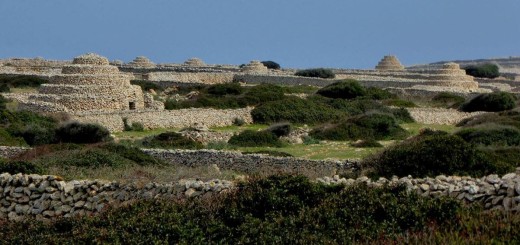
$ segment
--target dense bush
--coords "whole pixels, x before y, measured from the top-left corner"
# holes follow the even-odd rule
[[[277,124],[270,125],[265,131],[269,132],[277,136],[278,137],[286,136],[290,134],[292,130],[292,125],[289,123],[275,123]]]
[[[482,94],[474,98],[461,106],[461,110],[467,112],[481,111],[496,112],[501,111],[510,110],[516,107],[517,100],[516,96],[510,93],[504,92],[492,92],[494,93]]]
[[[520,167],[520,146],[507,147],[501,146],[497,147],[493,146],[491,147],[480,147],[479,149],[486,154],[487,158],[494,162],[497,167],[497,173],[500,174],[514,172],[517,167]]]
[[[233,124],[233,125],[238,126],[242,126],[246,124],[245,120],[242,118],[237,118],[239,117],[235,118],[234,117]]]
[[[10,133],[5,130],[6,129],[0,128],[0,145],[3,146],[27,146],[27,144],[23,138],[21,137],[15,137],[9,134]]]
[[[10,92],[10,87],[6,84],[0,84],[0,92]]]
[[[312,183],[307,178],[296,176],[274,176],[241,184],[236,194],[204,199],[181,201],[142,201],[123,207],[111,210],[98,216],[79,218],[62,219],[52,222],[25,221],[19,222],[7,222],[0,226],[0,235],[5,243],[14,244],[36,243],[51,244],[60,244],[72,241],[76,243],[113,243],[130,244],[153,243],[178,244],[192,243],[201,244],[337,244],[362,243],[394,237],[399,234],[408,234],[429,229],[429,223],[441,227],[458,224],[459,220],[457,215],[462,206],[454,200],[442,198],[425,198],[409,192],[403,187],[393,187],[373,188],[361,185],[345,188],[338,186],[329,187]]]
[[[436,105],[439,106],[447,108],[457,108],[461,106],[465,101],[465,98],[461,96],[448,92],[441,92],[433,97],[431,101]]]
[[[481,145],[506,146],[515,146],[520,145],[520,130],[512,126],[500,125],[490,123],[486,124],[482,124],[474,127],[468,127],[461,130],[455,133],[466,141],[473,144]]]
[[[366,95],[366,90],[355,80],[351,79],[347,80],[336,82],[326,86],[316,92],[316,93],[329,98],[352,99],[358,97]]]
[[[4,97],[1,94],[0,97],[0,110],[2,110],[6,109],[6,104],[10,101]],[[2,91],[0,91],[0,92],[4,92]]]
[[[273,123],[283,121],[287,121],[293,123],[307,123],[312,124],[337,119],[343,116],[345,114],[325,104],[310,100],[296,97],[288,97],[284,99],[265,103],[256,107],[251,112],[254,122],[259,123]]]
[[[394,99],[398,99],[398,96],[386,90],[380,88],[374,87],[367,87],[369,88],[365,88],[365,94],[364,98],[368,99],[379,100]]]
[[[152,136],[147,137],[142,140],[141,143],[144,147],[151,148],[177,149],[199,149],[203,147],[201,143],[187,138],[178,133],[174,132],[166,132],[158,135]]]
[[[281,147],[282,143],[277,136],[267,131],[262,131],[244,130],[240,134],[232,136],[227,143],[234,145],[244,147],[262,147],[266,146],[277,147]]]
[[[132,147],[119,144],[110,143],[106,144],[100,146],[99,148],[117,154],[122,157],[126,159],[130,160],[137,164],[142,166],[151,165],[160,165],[164,164],[162,161],[149,155],[145,153],[137,147]]]
[[[335,78],[335,75],[333,71],[329,69],[319,68],[316,68],[312,69],[307,69],[298,71],[294,74],[297,76],[309,77],[326,78]]]
[[[210,94],[218,96],[231,95],[238,95],[242,94],[243,90],[243,89],[239,83],[224,83],[222,84],[218,84],[212,85],[207,88],[207,92]]]
[[[8,161],[1,159],[0,160],[0,173],[9,173],[13,175],[16,174],[20,173],[25,174],[45,174],[45,172],[44,168],[39,165],[28,162],[22,161]]]
[[[399,107],[406,108],[417,107],[417,105],[413,102],[408,100],[396,99],[389,99],[384,101],[383,100],[383,104],[389,106]]]
[[[473,66],[469,66],[464,68],[466,72],[467,75],[470,75],[474,77],[485,78],[495,78],[499,76],[500,76],[499,68],[497,65],[493,64],[482,64],[484,65]]]
[[[0,110],[0,126],[4,128],[13,138],[23,138],[26,143],[32,146],[53,143],[56,141],[55,134],[55,130],[58,124],[57,120],[51,117],[43,116],[27,111],[17,111],[13,112],[6,110]]]
[[[315,138],[325,140],[358,140],[360,139],[365,140],[402,139],[408,135],[407,131],[400,127],[396,120],[392,115],[377,113],[371,113],[346,119],[336,124],[329,124],[320,126],[311,131],[310,135]]]
[[[285,98],[284,90],[281,86],[270,84],[260,84],[248,89],[248,90],[244,95],[244,99],[248,105],[256,105],[267,102],[280,100]]]
[[[130,124],[128,124],[128,120],[127,118],[123,118],[124,130],[125,131],[144,131],[144,127],[142,123],[137,122],[133,122],[130,126]]]
[[[417,177],[436,176],[441,174],[448,175],[464,175],[481,176],[497,172],[497,166],[486,159],[485,154],[478,150],[472,145],[466,142],[461,138],[457,136],[446,134],[426,134],[420,135],[389,147],[380,153],[364,160],[363,165],[372,170],[373,175],[389,177],[396,175],[400,177],[410,175]]]
[[[148,91],[152,89],[153,90],[156,92],[159,92],[165,90],[157,84],[156,83],[144,80],[131,80],[131,84],[140,86],[143,91]]]
[[[273,61],[262,61],[261,63],[269,69],[273,69],[278,70],[282,67],[279,64]]]
[[[56,137],[59,142],[66,143],[89,144],[94,143],[107,142],[112,140],[110,133],[107,129],[99,125],[95,124],[84,124],[76,122],[72,122],[61,126],[56,130]]]

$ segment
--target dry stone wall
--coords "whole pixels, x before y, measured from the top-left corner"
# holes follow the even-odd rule
[[[15,157],[25,152],[30,150],[32,148],[26,147],[20,147],[4,146],[0,146],[0,158],[6,158],[6,159]]]
[[[217,84],[229,82],[233,81],[234,73],[211,73],[207,72],[191,73],[167,72],[152,72],[148,74],[148,80],[153,81],[168,81],[178,83],[203,84]]]
[[[112,132],[119,132],[124,130],[123,118],[127,119],[129,124],[136,122],[142,124],[146,129],[165,128],[182,128],[191,126],[195,124],[203,124],[208,127],[221,126],[231,126],[236,118],[242,118],[247,124],[252,122],[251,112],[253,108],[250,107],[246,108],[220,110],[214,109],[198,108],[163,111],[128,111],[109,113],[80,113],[71,115],[71,120],[87,123],[97,123],[104,126]]]
[[[117,206],[134,201],[146,199],[164,199],[191,198],[221,193],[234,188],[234,184],[228,181],[215,179],[206,182],[194,180],[185,180],[174,183],[161,184],[157,183],[149,183],[143,186],[131,183],[127,184],[97,180],[65,181],[60,177],[47,175],[31,175],[2,173],[0,177],[0,219],[7,219],[15,221],[26,218],[47,219],[58,217],[69,217],[95,214],[103,211],[109,206]]]
[[[426,124],[435,124],[454,125],[467,118],[482,114],[487,112],[475,112],[469,113],[465,112],[461,112],[454,109],[432,108],[407,108],[407,109],[414,120],[419,123]]]

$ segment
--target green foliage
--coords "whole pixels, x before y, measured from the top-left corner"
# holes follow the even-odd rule
[[[317,91],[317,94],[330,98],[352,99],[354,98],[366,95],[366,90],[355,80],[350,79],[333,83]]]
[[[308,136],[304,136],[303,139],[303,144],[306,145],[319,144],[320,142],[319,140],[314,138],[315,137]]]
[[[312,69],[308,69],[297,71],[295,74],[295,76],[311,77],[324,78],[335,78],[335,75],[333,71],[329,69],[319,68],[316,68]]]
[[[485,78],[495,78],[500,76],[499,68],[497,65],[493,64],[482,64],[484,65],[473,66],[469,66],[465,68],[466,74],[474,77]]]
[[[481,176],[494,173],[498,168],[487,160],[484,154],[458,136],[443,134],[433,134],[431,133],[417,136],[387,148],[382,152],[364,160],[363,165],[372,170],[374,175],[379,176],[390,177],[396,175],[400,177],[410,175],[417,177],[436,176],[441,174],[448,175],[464,175]]]
[[[0,159],[0,173],[9,173],[13,175],[18,173],[29,174],[45,174],[45,172],[44,168],[39,165],[28,162],[22,161],[7,161]]]
[[[133,122],[130,126],[128,123],[128,119],[127,118],[123,118],[124,127],[124,131],[144,131],[144,127],[142,123],[137,122]]]
[[[318,139],[327,140],[359,140],[357,139],[367,140],[374,139],[372,140],[393,139],[402,139],[408,135],[407,131],[401,128],[393,116],[388,114],[373,113],[363,115],[349,118],[336,124],[329,124],[320,126],[311,131],[310,135]]]
[[[2,110],[6,109],[6,104],[10,101],[4,97],[1,94],[0,97],[0,110]],[[0,92],[4,92],[6,91],[1,91],[0,89]]]
[[[0,84],[0,92],[9,92],[11,91],[9,86],[6,84]]]
[[[47,80],[35,76],[25,75],[21,75],[17,76],[0,76],[0,85],[4,84],[11,88],[33,87],[38,87],[42,84],[47,82]]]
[[[470,127],[483,124],[492,123],[503,125],[509,125],[520,129],[520,112],[516,111],[505,111],[497,113],[489,114],[485,114],[479,115],[469,118],[463,120],[456,125],[459,127]]]
[[[496,112],[501,111],[510,110],[516,107],[517,100],[516,96],[510,93],[504,92],[492,92],[494,93],[482,94],[474,98],[461,106],[461,110],[467,112],[481,111]]]
[[[207,88],[207,92],[210,94],[218,96],[233,95],[239,95],[243,93],[243,89],[239,83],[225,83],[221,84],[218,84],[212,85]]]
[[[45,244],[80,243],[110,243],[133,244],[151,243],[158,244],[287,244],[340,244],[376,242],[382,238],[408,234],[411,232],[428,231],[428,224],[434,224],[442,227],[451,224],[458,224],[457,213],[462,209],[460,204],[454,200],[442,198],[424,198],[409,192],[403,186],[393,187],[373,188],[361,185],[352,186],[346,189],[341,186],[327,186],[311,183],[308,179],[298,176],[274,176],[241,184],[235,194],[222,196],[207,200],[168,201],[142,201],[123,207],[110,210],[98,216],[79,218],[60,219],[53,222],[24,221],[20,222],[7,222],[0,226],[0,233],[4,242],[11,244],[40,243]]]
[[[25,142],[31,146],[54,143],[56,141],[55,130],[58,124],[56,120],[50,117],[42,116],[32,112],[26,111],[19,111],[13,112],[6,110],[0,110],[0,126],[6,130],[12,138],[23,138]]]
[[[265,147],[263,146],[282,147],[282,143],[277,136],[271,133],[266,131],[262,131],[244,130],[240,134],[232,136],[228,142],[230,144],[242,147]]]
[[[262,61],[261,63],[269,69],[279,70],[282,67],[279,64],[273,61]]]
[[[163,165],[164,163],[160,160],[149,155],[145,153],[137,147],[126,146],[119,144],[110,143],[99,146],[99,148],[116,154],[124,158],[132,161],[137,164],[142,166],[151,165]]]
[[[386,90],[380,88],[374,87],[367,87],[369,88],[365,88],[365,94],[364,98],[366,99],[381,100],[394,99],[398,99],[398,96]]]
[[[248,105],[256,105],[267,102],[280,100],[285,98],[284,90],[281,86],[270,84],[260,84],[248,89],[248,90],[244,95],[244,99]]]
[[[396,99],[388,99],[390,100],[385,100],[383,103],[388,106],[400,107],[405,108],[417,107],[417,105],[413,102],[408,100]]]
[[[308,123],[312,124],[337,119],[345,115],[325,104],[306,99],[302,99],[297,97],[288,97],[284,99],[276,101],[268,102],[256,107],[252,110],[251,114],[255,123],[273,123],[283,121],[287,121],[293,123]]]
[[[486,124],[477,125],[479,126],[463,128],[455,134],[462,138],[466,141],[473,144],[490,146],[488,145],[499,146],[516,146],[520,145],[520,130],[512,126],[499,125],[491,123]]]
[[[95,124],[84,124],[76,122],[73,122],[63,125],[56,129],[56,137],[59,142],[66,143],[89,144],[95,143],[106,142],[113,140],[112,139],[108,130],[102,126]]]
[[[514,172],[517,167],[520,167],[520,147],[518,146],[509,147],[503,146],[496,147],[497,146],[485,147],[478,148],[486,154],[487,158],[494,163],[497,168],[496,174],[503,174],[507,173]]]
[[[290,123],[284,122],[282,123],[276,123],[272,125],[268,126],[270,127],[264,130],[268,132],[269,132],[277,136],[278,137],[286,136],[290,134],[292,130],[292,126]]]
[[[203,147],[201,143],[187,138],[178,133],[174,132],[166,132],[158,135],[152,136],[147,137],[142,140],[141,143],[144,147],[151,148],[177,149],[200,149]]]
[[[361,140],[351,143],[351,146],[361,148],[369,148],[378,147],[382,147],[384,146],[377,141],[373,139],[368,139],[366,140]]]
[[[132,85],[136,85],[140,86],[143,91],[148,91],[152,89],[153,90],[156,92],[159,92],[165,90],[157,84],[156,83],[144,80],[132,80],[130,81]]]
[[[437,105],[440,106],[447,108],[457,108],[461,106],[465,101],[465,98],[461,96],[452,93],[446,92],[442,92],[432,97],[432,102]]]
[[[0,145],[3,146],[27,146],[27,144],[23,138],[21,137],[15,137],[10,135],[5,129],[1,128],[0,129]]]
[[[233,125],[238,126],[242,126],[246,124],[244,119],[240,118],[239,119],[238,117],[233,120]]]

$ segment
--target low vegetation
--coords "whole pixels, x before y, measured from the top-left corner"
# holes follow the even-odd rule
[[[200,149],[203,147],[201,143],[185,137],[179,133],[173,132],[166,132],[154,136],[150,136],[143,139],[138,143],[146,148],[153,148],[174,149]]]
[[[12,87],[13,88],[28,88],[26,87],[34,88],[38,87],[42,84],[47,82],[47,80],[34,76],[21,75],[15,76],[4,75],[0,75],[0,92],[10,92]]]
[[[492,92],[494,93],[482,94],[474,98],[461,106],[461,110],[466,112],[483,111],[494,112],[510,110],[516,107],[517,103],[517,99],[515,95],[505,92]]]
[[[333,71],[329,69],[321,68],[315,68],[311,69],[307,69],[298,71],[294,74],[297,76],[308,77],[326,78],[335,78],[335,75]]]
[[[238,134],[231,137],[228,143],[232,145],[244,147],[262,147],[266,146],[275,147],[281,147],[282,143],[276,135],[271,132],[267,131],[261,131],[245,130]]]
[[[500,76],[499,68],[497,65],[493,64],[484,64],[482,65],[477,65],[465,67],[464,70],[465,70],[467,75],[470,75],[474,77],[485,78],[490,78],[492,79]]]

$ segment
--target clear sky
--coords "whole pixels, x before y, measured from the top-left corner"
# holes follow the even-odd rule
[[[443,60],[520,56],[520,0],[514,0],[284,0],[84,0],[0,0],[0,58],[17,57],[42,57],[50,59],[71,59],[75,56],[88,52],[98,53],[112,59],[130,61],[136,56],[143,55],[158,63],[170,62],[181,63],[191,57],[198,57],[210,64],[240,64],[255,60],[274,60],[284,67],[305,68],[313,67],[372,68],[384,55],[395,54],[404,65],[420,64]]]

